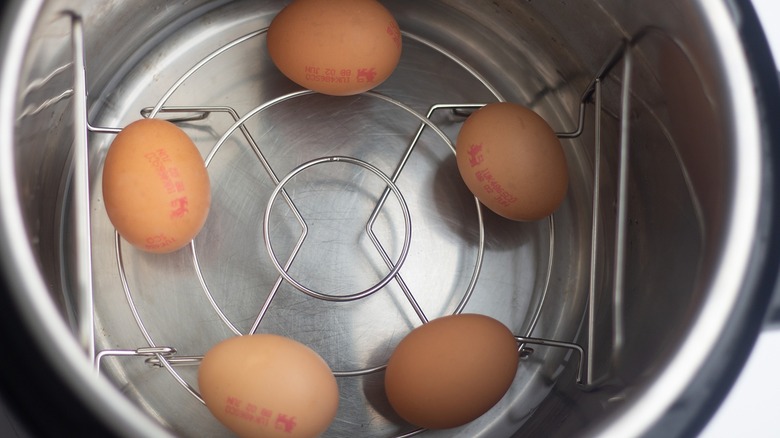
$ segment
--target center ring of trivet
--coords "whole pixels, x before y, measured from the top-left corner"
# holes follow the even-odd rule
[[[297,289],[312,297],[328,301],[342,302],[356,300],[369,296],[387,285],[399,272],[408,254],[411,241],[411,217],[405,200],[396,184],[378,168],[365,161],[351,157],[341,156],[330,156],[312,160],[300,165],[294,169],[279,182],[272,193],[268,202],[263,219],[263,236],[268,253],[273,264],[283,278]],[[323,293],[312,289],[302,284],[290,275],[277,258],[270,241],[269,226],[271,211],[275,201],[288,182],[301,172],[314,166],[328,163],[346,163],[362,167],[370,171],[383,180],[389,189],[396,197],[403,212],[405,229],[404,241],[400,254],[395,262],[390,261],[387,255],[383,254],[390,270],[388,274],[373,286],[362,291],[346,295],[335,295]]]

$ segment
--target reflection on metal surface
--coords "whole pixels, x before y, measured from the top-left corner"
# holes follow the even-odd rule
[[[321,153],[301,164],[299,155],[281,163],[273,161],[279,156],[268,155],[268,143],[273,144],[275,123],[263,121],[277,112],[291,111],[284,106],[294,102],[304,107],[320,98],[308,89],[282,93],[250,108],[239,110],[231,106],[168,104],[191,78],[220,56],[266,33],[264,28],[246,34],[223,45],[200,59],[177,79],[154,106],[145,106],[138,112],[144,117],[155,117],[166,114],[172,122],[206,131],[213,130],[218,138],[206,153],[205,162],[209,170],[224,165],[220,160],[223,152],[232,148],[247,150],[256,158],[270,182],[251,174],[252,181],[269,192],[261,217],[263,242],[277,275],[248,327],[245,316],[236,318],[223,299],[226,292],[210,285],[209,270],[216,268],[213,261],[203,261],[210,249],[197,238],[173,265],[182,272],[182,261],[190,262],[206,300],[224,326],[212,330],[226,330],[229,336],[256,333],[267,325],[271,331],[279,328],[278,320],[261,326],[282,289],[289,286],[318,301],[344,303],[367,299],[381,290],[390,292],[394,280],[421,324],[427,323],[430,314],[462,313],[472,297],[482,273],[486,249],[486,227],[481,206],[475,198],[476,220],[469,218],[468,238],[457,243],[476,252],[469,259],[472,270],[459,297],[445,296],[436,312],[427,312],[421,291],[413,290],[402,276],[402,269],[408,265],[407,257],[412,249],[413,216],[405,199],[412,190],[402,188],[400,182],[406,168],[415,164],[410,158],[421,141],[447,147],[447,153],[454,153],[454,148],[447,132],[433,120],[444,112],[445,125],[456,126],[474,109],[484,103],[431,103],[425,116],[412,105],[379,92],[365,92],[346,106],[374,105],[374,100],[399,112],[398,119],[409,118],[417,129],[411,140],[399,153],[377,163],[350,155]],[[595,171],[593,175],[589,256],[588,345],[584,347],[572,342],[532,336],[548,301],[556,248],[556,223],[553,216],[544,222],[547,242],[542,242],[540,287],[527,309],[522,334],[516,336],[519,353],[524,360],[536,355],[536,350],[527,345],[551,347],[576,353],[576,382],[583,390],[595,387],[611,374],[609,369],[598,375],[594,374],[593,349],[599,342],[594,324],[598,302],[599,283],[596,278],[603,262],[598,257],[604,223],[600,214],[606,201],[602,196],[602,84],[618,64],[623,67],[620,83],[619,139],[614,229],[614,263],[610,270],[612,274],[611,297],[612,336],[611,345],[613,362],[620,356],[624,340],[624,284],[628,218],[629,149],[632,108],[633,46],[639,38],[630,42],[620,42],[582,94],[577,113],[577,125],[573,130],[556,132],[561,139],[576,139],[585,132],[586,109],[595,104]],[[308,185],[301,189],[291,187],[298,175],[307,176],[315,165],[343,163],[366,170],[381,180],[367,221],[363,220],[365,233],[378,255],[378,260],[390,271],[378,273],[380,279],[358,292],[343,293],[349,286],[341,287],[336,294],[298,279],[299,274],[325,274],[336,283],[355,274],[332,269],[310,269],[306,262],[296,263],[300,258],[313,260],[303,249],[313,227],[308,221],[300,198],[310,195]],[[151,280],[145,284],[147,272],[155,271],[154,262],[126,247],[118,233],[113,232],[114,254],[122,289],[133,319],[148,346],[128,349],[103,349],[96,354],[87,347],[99,372],[104,356],[142,356],[148,365],[166,369],[176,382],[198,401],[203,402],[191,379],[180,370],[199,363],[204,351],[190,351],[178,356],[179,344],[166,342],[171,333],[159,329],[159,321],[169,315],[148,296],[144,286],[155,286]],[[404,36],[452,61],[497,100],[503,100],[496,88],[465,62],[443,48],[406,31]],[[333,371],[336,376],[346,378],[366,376],[383,370],[382,358],[388,353],[386,346],[375,351],[354,353],[360,358],[361,366],[345,367],[346,371]],[[86,118],[86,109],[83,103],[75,111],[85,118],[76,125],[93,134],[116,134],[121,128],[90,125]],[[285,222],[283,213],[278,214],[282,220],[272,222],[276,200],[281,197],[294,218]],[[356,192],[371,184],[353,170],[346,178],[360,182],[346,187]],[[393,194],[401,208],[400,216],[384,209],[386,201]],[[90,218],[89,204],[77,203],[76,210],[82,220]],[[227,114],[232,121],[226,128],[214,122],[216,114]],[[282,251],[272,244],[275,231],[284,230]],[[382,233],[392,235],[387,241],[373,229],[379,220],[386,222],[381,228]],[[88,182],[89,163],[83,163],[79,174]],[[80,323],[81,330],[94,330],[92,319]],[[79,255],[91,262],[90,249],[81,248]],[[79,36],[83,29],[75,19],[72,33]],[[83,64],[82,51],[78,51],[74,64]],[[409,327],[417,324],[401,309]],[[360,281],[370,279],[371,271],[360,274]],[[77,75],[80,81],[86,81],[86,70]],[[421,431],[415,430],[398,436],[413,436]],[[84,103],[85,96],[82,92],[76,101]],[[79,314],[92,315],[92,307]],[[296,223],[299,228],[289,227],[286,222]],[[90,234],[88,224],[81,232]],[[401,131],[402,137],[415,131]],[[84,138],[82,149],[86,152],[87,142]],[[424,139],[429,130],[436,134]],[[83,273],[82,278],[91,278],[92,274]],[[91,297],[91,286],[84,292]],[[223,288],[235,285],[229,281]],[[294,311],[282,308],[282,313]],[[402,228],[404,233],[393,234]],[[393,328],[393,336],[399,336]]]

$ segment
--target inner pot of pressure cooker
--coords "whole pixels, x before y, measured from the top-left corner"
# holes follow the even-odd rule
[[[453,1],[382,3],[398,25],[386,29],[401,50],[397,65],[383,82],[357,94],[335,95],[314,91],[291,80],[270,55],[269,26],[286,3],[266,1],[126,2],[112,4],[46,5],[35,29],[24,69],[17,122],[19,184],[45,193],[44,200],[23,205],[42,269],[60,309],[93,361],[95,370],[160,425],[182,436],[223,436],[231,432],[204,403],[204,387],[280,380],[283,374],[243,373],[250,351],[226,358],[213,382],[198,375],[205,356],[216,344],[243,335],[278,335],[307,347],[322,359],[336,380],[338,407],[323,436],[509,436],[516,432],[571,433],[613,412],[664,366],[707,297],[722,245],[721,236],[731,198],[732,143],[719,56],[709,37],[710,25],[694,2],[602,2]],[[513,334],[518,360],[510,386],[485,413],[459,427],[428,431],[401,415],[388,398],[386,368],[397,347],[411,332],[449,315],[480,314],[500,322]],[[563,152],[565,196],[551,214],[518,221],[491,209],[464,183],[455,154],[462,126],[473,114],[499,101],[528,108],[546,122]],[[191,139],[208,174],[210,204],[197,235],[178,250],[161,253],[147,249],[166,245],[167,235],[157,233],[136,246],[123,237],[106,210],[116,208],[139,222],[156,214],[153,201],[131,195],[140,181],[124,180],[105,194],[112,144],[126,126],[145,118],[168,120]],[[237,396],[221,410],[224,418],[282,432],[325,404],[275,409]],[[183,190],[187,164],[154,144],[140,159],[167,194]],[[469,327],[430,339],[455,354],[439,368],[444,374],[490,354],[469,340]],[[308,66],[305,74],[315,84],[372,78],[369,66],[344,69]],[[508,183],[485,172],[477,175],[484,189],[511,204],[513,174],[533,173],[533,169],[510,171]],[[494,125],[478,135],[511,143],[517,139],[511,123]],[[170,203],[171,215],[196,210],[193,200],[180,196]],[[338,57],[344,49],[318,45],[310,50]],[[477,373],[477,386],[490,386],[492,372]],[[532,187],[543,199],[556,181]],[[430,361],[424,351],[408,355],[406,361]],[[269,343],[263,357],[285,357]],[[419,397],[441,397],[433,386]],[[510,155],[484,158],[510,163]],[[143,138],[129,148],[146,148]],[[471,384],[455,379],[452,388]]]

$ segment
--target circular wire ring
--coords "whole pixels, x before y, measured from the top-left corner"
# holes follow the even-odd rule
[[[297,289],[312,297],[328,301],[342,302],[356,300],[371,295],[389,283],[399,272],[408,254],[411,241],[411,217],[406,203],[397,185],[386,175],[376,167],[367,162],[356,158],[344,156],[328,156],[309,161],[298,166],[285,176],[274,189],[267,204],[263,220],[263,237],[267,251],[274,266],[283,278]],[[275,254],[271,243],[269,230],[270,214],[275,201],[279,194],[290,180],[303,171],[317,165],[325,163],[346,163],[356,165],[365,168],[381,178],[395,195],[398,200],[402,210],[404,218],[405,233],[404,242],[399,256],[389,273],[375,285],[362,291],[346,295],[335,295],[319,292],[305,286],[291,276],[278,260]]]

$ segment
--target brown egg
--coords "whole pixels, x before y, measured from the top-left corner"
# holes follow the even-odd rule
[[[210,183],[203,159],[193,142],[181,129],[169,122],[156,119],[141,119],[125,127],[116,137],[109,148],[104,164],[102,182],[103,197],[108,217],[120,235],[132,245],[148,252],[159,253],[172,252],[188,244],[197,234],[204,225],[210,207]]]
[[[465,424],[481,416],[499,401],[510,387],[516,372],[519,359],[517,342],[509,329],[500,322],[487,316],[476,314],[460,314],[435,319],[413,330],[399,343],[388,362],[385,378],[385,388],[390,404],[403,419],[417,426],[432,429],[451,428]]]
[[[462,126],[456,141],[456,155],[459,171],[468,188],[487,208],[500,215],[513,220],[529,221],[541,219],[553,213],[563,201],[568,188],[568,171],[565,156],[559,140],[547,122],[532,110],[513,103],[493,103],[485,106],[471,114]]]
[[[336,415],[339,399],[338,387],[334,376],[325,361],[315,352],[303,344],[282,336],[266,334],[233,337],[219,343],[210,349],[203,358],[198,371],[198,383],[200,392],[210,412],[222,423],[240,437],[269,438],[301,438],[316,437],[326,430]]]
[[[387,79],[398,65],[401,52],[401,34],[398,24],[388,10],[375,0],[295,0],[281,11],[273,20],[267,32],[267,46],[270,57],[282,73],[301,86],[322,93],[332,95],[352,95],[372,89]]]

